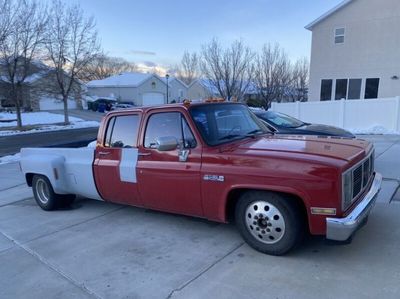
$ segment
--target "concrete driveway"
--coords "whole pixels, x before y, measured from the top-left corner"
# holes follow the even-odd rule
[[[379,201],[371,214],[368,225],[357,233],[352,243],[348,245],[333,245],[320,238],[308,238],[301,247],[284,257],[274,257],[261,254],[245,245],[233,225],[224,225],[197,219],[82,199],[78,200],[71,209],[45,213],[34,204],[30,188],[26,188],[16,163],[0,166],[0,298],[268,298],[400,298],[400,198],[397,192],[400,173],[400,136],[362,136],[376,143],[376,168],[386,177]]]

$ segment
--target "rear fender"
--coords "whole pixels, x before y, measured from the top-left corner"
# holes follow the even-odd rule
[[[35,174],[46,176],[49,180],[55,192],[59,194],[68,194],[68,189],[66,185],[67,179],[64,177],[65,173],[65,166],[64,168],[65,159],[63,156],[55,155],[42,155],[38,154],[36,155],[30,155],[26,157],[21,156],[21,165],[22,171],[25,175],[26,180],[28,185],[30,185],[30,180],[33,176]]]

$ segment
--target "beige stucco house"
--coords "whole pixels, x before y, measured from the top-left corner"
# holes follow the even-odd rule
[[[35,60],[30,62],[28,73],[24,80],[21,79],[20,87],[18,91],[22,110],[30,111],[47,110],[60,110],[64,109],[62,98],[59,91],[56,75],[54,69],[37,60]],[[11,95],[11,86],[10,81],[7,75],[6,67],[0,61],[0,108],[9,108],[13,109],[15,105]],[[77,80],[73,85],[68,102],[68,108],[73,109],[82,108],[81,98],[85,90],[84,84]]]
[[[96,80],[92,81],[87,84],[88,94],[92,96],[112,98],[116,98],[119,102],[133,102],[136,106],[162,104],[167,103],[167,87],[166,78],[162,78],[155,74],[147,73],[135,73],[124,73],[106,78],[102,80]],[[183,100],[187,97],[187,86],[177,78],[169,77],[168,84],[168,102],[179,102]]]
[[[399,31],[400,25],[400,0],[346,0],[305,27],[312,32],[312,43],[310,73],[309,101],[348,99],[358,99],[400,96],[400,35]]]
[[[188,98],[188,86],[183,82],[177,78],[175,77],[169,77],[168,81],[169,89],[168,87],[169,98],[169,102],[175,102],[179,103]],[[163,78],[164,82],[167,82],[166,78]]]
[[[215,96],[218,94],[216,92],[211,89],[209,82],[207,85],[207,81],[203,79],[196,79],[188,86],[187,97],[191,100],[201,100],[210,97]]]

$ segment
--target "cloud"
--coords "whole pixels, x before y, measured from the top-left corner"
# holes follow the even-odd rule
[[[143,55],[152,56],[156,56],[156,53],[151,51],[141,50],[131,50],[127,51],[127,54],[134,55]]]
[[[157,64],[153,62],[147,61],[143,61],[145,62],[139,62],[136,64],[139,72],[150,73],[155,73],[161,76],[165,76],[165,75],[168,71],[169,70],[165,67],[161,65]]]
[[[157,64],[151,61],[144,61],[142,62],[145,66],[150,67],[156,67],[157,65]]]

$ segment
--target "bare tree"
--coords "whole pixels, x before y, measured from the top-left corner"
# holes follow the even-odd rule
[[[180,63],[177,67],[177,78],[179,79],[186,84],[189,85],[197,78],[199,77],[199,59],[197,54],[195,53],[191,53],[187,51],[185,51],[182,58]]]
[[[298,59],[292,68],[292,75],[291,82],[289,90],[289,96],[291,101],[299,101],[303,102],[308,100],[308,93],[309,71],[309,63],[308,59],[304,57],[305,58]]]
[[[257,56],[255,64],[255,78],[254,82],[260,95],[260,96],[264,103],[264,107],[268,109],[273,101],[281,102],[283,98],[285,98],[287,89],[288,89],[291,81],[290,62],[284,50],[277,44],[273,46],[270,44],[265,44],[262,49],[261,53]]]
[[[12,12],[12,5],[13,7],[11,0],[0,0],[0,44],[4,42],[6,37],[9,33],[11,29],[14,16]]]
[[[99,80],[118,74],[125,72],[136,72],[138,69],[135,63],[127,61],[123,58],[117,57],[111,57],[103,53],[100,53],[89,63],[83,68],[81,73],[79,74],[79,78],[85,82],[95,80]]]
[[[225,99],[242,101],[246,92],[250,85],[253,73],[252,63],[254,58],[254,54],[249,47],[245,46],[242,41],[235,41],[227,48],[223,48],[217,40],[213,39],[210,43],[202,47],[201,58],[201,70],[206,79],[210,82],[211,86],[216,89],[220,96]]]
[[[31,69],[33,65],[33,62],[40,52],[40,48],[43,43],[44,34],[47,20],[46,9],[35,0],[3,0],[0,4],[1,9],[0,14],[0,69],[2,85],[15,105],[17,116],[17,127],[22,127],[21,113],[22,97],[23,91],[29,83],[27,79],[32,73]]]
[[[60,0],[54,0],[51,7],[51,11],[45,46],[47,50],[49,62],[55,70],[59,93],[62,97],[64,105],[64,123],[69,124],[68,107],[68,99],[71,93],[78,93],[80,88],[79,75],[93,60],[97,55],[99,51],[99,45],[93,17],[86,18],[78,4],[66,7]]]

